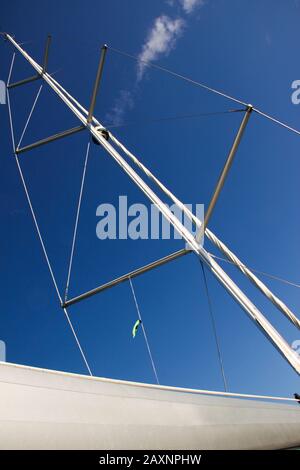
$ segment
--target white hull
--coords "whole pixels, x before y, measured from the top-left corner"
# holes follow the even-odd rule
[[[266,449],[279,449],[300,446],[300,406],[283,402],[270,402],[220,396],[211,396],[199,391],[189,392],[179,388],[164,387],[90,377],[10,364],[0,363],[0,449],[7,449]]]

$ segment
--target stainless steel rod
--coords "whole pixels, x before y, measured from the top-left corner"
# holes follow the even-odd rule
[[[8,89],[14,88],[24,84],[26,84],[39,79],[42,77],[39,75],[35,75],[30,77],[29,77],[25,79],[12,83],[7,86]]]
[[[46,144],[57,140],[71,135],[87,128],[83,125],[81,125],[62,132],[56,134],[44,139],[38,141],[28,145],[21,148],[17,148],[16,150],[16,154],[20,154]]]
[[[49,51],[51,41],[51,37],[52,36],[48,35],[45,48],[44,59],[42,73],[45,73],[47,70],[48,63]]]
[[[201,241],[211,216],[224,184],[232,164],[239,145],[245,129],[250,117],[251,113],[253,109],[252,105],[248,105],[244,116],[237,133],[229,153],[226,161],[219,178],[212,197],[207,210],[205,214],[204,222],[201,227],[196,237],[197,243]]]
[[[155,261],[151,263],[123,275],[89,291],[71,299],[62,304],[62,308],[66,308],[72,305],[106,290],[115,286],[127,280],[138,276],[144,273],[156,268],[185,255],[192,252],[190,251],[192,250],[182,249]]]
[[[107,45],[104,45],[101,50],[101,54],[99,63],[96,77],[92,95],[91,100],[90,106],[88,114],[87,121],[89,124],[92,120],[98,91],[100,82],[102,76],[105,59],[107,51]]]
[[[196,240],[192,234],[163,202],[107,140],[101,135],[92,123],[88,123],[85,115],[79,110],[82,108],[74,105],[72,100],[68,98],[69,94],[59,88],[47,73],[41,76],[81,122],[83,125],[87,126],[90,132],[114,160],[159,210],[166,219],[182,236],[188,245],[206,264],[218,280],[230,294],[239,304],[251,319],[262,331],[299,375],[300,373],[300,359],[288,343],[265,317],[262,313],[251,301],[209,254]],[[42,67],[33,60],[17,43],[10,35],[6,34],[6,37],[23,56],[33,67],[38,73],[42,73]]]

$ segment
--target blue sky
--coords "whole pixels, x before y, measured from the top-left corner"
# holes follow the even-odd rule
[[[299,77],[298,54],[300,4],[296,1],[216,1],[194,2],[119,0],[91,2],[28,1],[7,2],[2,8],[1,29],[13,34],[29,53],[40,62],[46,35],[53,35],[48,69],[79,101],[88,106],[101,47],[104,43],[165,66],[253,104],[299,129],[300,107],[291,103],[291,83]],[[217,178],[242,117],[239,113],[147,124],[143,120],[186,114],[229,110],[240,106],[153,69],[139,69],[135,61],[109,51],[95,114],[105,125],[113,121],[136,123],[115,129],[115,134],[185,203],[208,203]],[[299,283],[299,137],[257,115],[253,115],[210,223],[211,229],[248,265]],[[0,106],[2,171],[0,177],[0,213],[1,297],[0,338],[7,343],[7,361],[54,369],[87,373],[56,297],[34,228],[12,156],[6,106]],[[221,390],[222,383],[199,262],[192,254],[134,280],[134,284],[161,384]],[[129,203],[146,202],[144,197],[100,147],[93,146],[89,162],[70,289],[71,297],[182,247],[183,242],[176,240],[100,241],[96,236],[96,207],[103,202],[116,203],[119,195],[127,195]],[[64,290],[81,175],[88,136],[84,133],[22,155],[20,159],[60,290]],[[94,374],[100,376],[150,382],[155,381],[141,332],[132,341],[131,330],[137,317],[129,284],[124,284],[70,308],[69,312]],[[231,391],[289,396],[299,389],[299,377],[208,272],[208,279],[229,387]],[[45,86],[24,139],[26,144],[77,124],[76,119]],[[226,270],[290,343],[300,338],[299,332],[232,267],[225,264]],[[21,133],[39,85],[35,82],[10,92],[17,136]],[[299,290],[268,279],[263,280],[300,316]],[[1,79],[6,79],[12,54],[10,45],[0,42]],[[18,55],[12,79],[17,81],[33,72]]]

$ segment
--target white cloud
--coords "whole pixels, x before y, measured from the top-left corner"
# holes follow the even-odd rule
[[[131,109],[134,104],[133,98],[131,92],[123,89],[124,90],[120,90],[119,94],[116,98],[110,112],[106,116],[107,121],[108,119],[108,124],[115,125],[121,125],[124,120],[124,116],[127,110]]]
[[[143,78],[147,66],[147,62],[152,62],[160,58],[168,55],[175,46],[177,41],[183,33],[186,23],[183,13],[178,18],[172,18],[166,14],[162,14],[155,19],[138,56],[139,61],[138,63],[135,87],[133,91],[121,90],[115,100],[111,110],[106,116],[109,124],[116,125],[121,124],[124,120],[125,115],[127,111],[133,108],[136,87]],[[197,7],[204,6],[205,0],[166,0],[170,7],[174,7],[178,1],[186,15],[190,14]]]
[[[203,6],[204,2],[204,0],[179,0],[184,11],[188,14],[192,12],[197,6]]]
[[[168,16],[163,14],[155,19],[154,23],[142,48],[142,50],[138,57],[140,61],[138,65],[137,76],[137,80],[140,81],[143,77],[146,66],[145,62],[150,62],[156,60],[161,56],[166,56],[174,47],[178,38],[180,37],[183,31],[185,22],[182,18],[173,19]]]

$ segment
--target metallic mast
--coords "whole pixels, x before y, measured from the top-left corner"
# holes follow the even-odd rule
[[[16,154],[20,154],[31,149],[70,135],[74,133],[85,129],[90,132],[94,141],[100,144],[129,177],[158,209],[160,212],[183,238],[189,247],[190,251],[194,252],[205,264],[218,280],[279,351],[296,372],[300,375],[300,358],[296,353],[245,294],[240,289],[224,271],[193,235],[181,222],[127,162],[110,142],[116,145],[132,159],[136,159],[135,164],[141,168],[148,177],[152,176],[168,196],[173,196],[136,157],[123,146],[111,133],[106,131],[104,127],[93,115],[99,83],[101,78],[107,46],[103,46],[89,111],[87,110],[74,99],[46,70],[50,38],[47,42],[44,65],[40,66],[9,34],[4,34],[5,38],[12,44],[31,65],[38,74],[34,76],[11,85],[10,88],[21,85],[40,78],[44,80],[73,113],[80,122],[79,126],[60,133],[22,148],[14,149]],[[198,228],[207,234],[206,225],[219,195],[232,162],[235,153],[245,127],[252,111],[250,104],[245,110],[246,115],[243,120],[222,172],[210,205],[210,211],[207,216],[204,224],[186,209],[184,205],[176,198],[179,204],[187,215],[193,218]],[[273,295],[272,300],[265,290],[267,296],[293,323],[299,327],[299,319],[278,299]],[[181,256],[187,250],[181,250],[175,254],[153,263],[145,268],[140,268],[139,274]],[[98,288],[62,304],[63,308],[96,293],[101,292],[105,288]],[[110,283],[110,287],[137,274],[130,273]],[[227,253],[225,245],[216,243],[229,258],[229,253],[234,256],[231,252]],[[259,281],[259,287],[263,292],[264,284]],[[242,267],[247,269],[241,262],[239,268],[244,272]],[[231,259],[238,265],[236,257]]]

